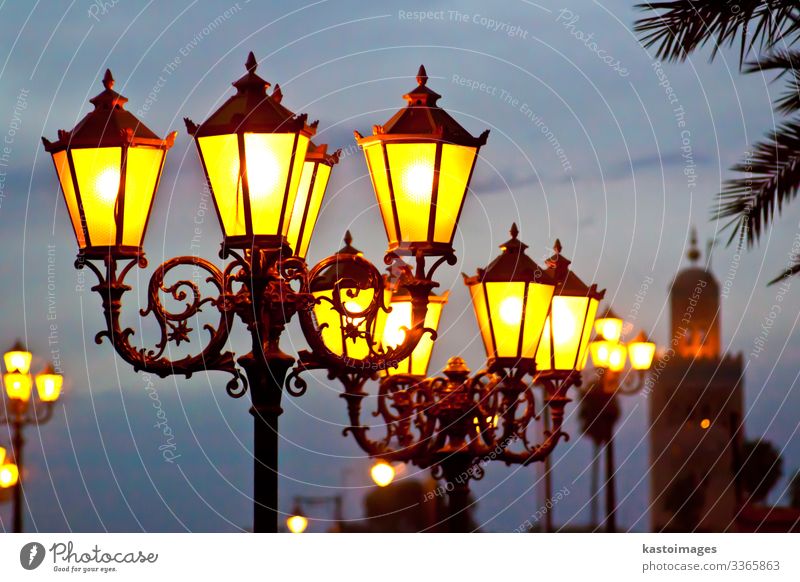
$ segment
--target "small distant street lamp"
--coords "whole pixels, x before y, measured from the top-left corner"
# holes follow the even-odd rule
[[[621,341],[625,323],[609,309],[595,322],[596,339],[590,343],[589,349],[596,372],[594,381],[587,386],[582,395],[581,413],[587,433],[593,441],[595,449],[595,464],[599,456],[600,445],[605,442],[605,494],[606,510],[605,527],[608,532],[616,532],[616,507],[614,441],[615,426],[619,416],[618,394],[628,395],[638,393],[644,385],[646,374],[652,364],[656,347],[641,330],[630,342]],[[593,499],[596,498],[597,475],[593,472]],[[626,371],[626,363],[631,369]]]
[[[396,471],[392,465],[383,461],[378,461],[370,468],[370,474],[375,484],[379,487],[386,487],[392,483],[394,479]]]
[[[6,488],[14,487],[13,500],[13,531],[20,534],[23,530],[23,481],[19,476],[24,473],[23,456],[24,441],[23,430],[26,425],[42,425],[52,418],[55,403],[60,395],[64,378],[49,365],[33,379],[30,373],[32,354],[18,341],[4,356],[6,371],[3,377],[6,396],[4,412],[0,422],[12,428],[12,447],[14,462],[7,462],[4,448],[0,465],[0,487]],[[32,401],[32,387],[35,382],[39,403]]]
[[[287,527],[291,533],[297,534],[302,533],[307,529],[309,521],[304,512],[303,506],[317,506],[328,505],[333,507],[333,514],[334,524],[330,531],[333,532],[341,532],[343,525],[343,497],[340,495],[332,495],[328,496],[294,496],[292,515],[286,521]]]

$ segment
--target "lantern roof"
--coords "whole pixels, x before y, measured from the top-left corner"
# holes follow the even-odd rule
[[[283,96],[280,87],[277,83],[271,95],[266,94],[270,84],[256,73],[257,63],[254,53],[250,52],[245,64],[246,74],[232,84],[236,89],[236,94],[232,96],[204,122],[198,126],[188,118],[183,118],[190,135],[197,137],[249,132],[266,133],[292,133],[301,132],[310,137],[315,134],[318,121],[307,124],[307,114],[297,115],[281,104]]]
[[[428,77],[424,65],[420,65],[416,78],[418,86],[403,96],[408,104],[384,124],[373,126],[373,136],[363,137],[358,131],[354,132],[359,144],[395,138],[407,138],[412,136],[418,138],[430,138],[458,145],[477,147],[484,145],[488,139],[489,130],[484,131],[480,136],[474,137],[443,109],[438,106],[437,102],[442,96],[427,87]]]
[[[556,239],[553,249],[554,253],[551,257],[546,260],[547,268],[546,272],[556,285],[555,295],[584,296],[595,298],[600,301],[604,296],[606,290],[598,291],[596,283],[588,287],[569,267],[572,262],[561,254],[562,246],[559,239]]]
[[[313,141],[309,141],[306,156],[306,160],[311,161],[318,161],[330,166],[332,166],[338,163],[343,150],[339,149],[332,153],[327,153],[328,144],[324,144],[316,145]]]
[[[344,262],[339,262],[338,260],[333,262],[330,266],[324,269],[311,283],[311,291],[313,292],[329,290],[333,289],[338,281],[350,279],[355,282],[359,281],[363,276],[363,269],[348,261]],[[353,238],[349,230],[347,230],[344,237],[344,241],[345,245],[332,257],[336,258],[355,255],[360,256],[364,254],[352,245]]]
[[[548,272],[543,269],[525,252],[529,246],[517,239],[519,232],[516,223],[513,223],[510,232],[511,238],[500,246],[502,253],[496,258],[484,269],[479,268],[475,277],[464,276],[465,282],[470,285],[480,282],[531,282],[554,285],[553,281]]]
[[[115,81],[109,69],[107,69],[103,78],[104,91],[89,100],[95,107],[70,131],[58,130],[58,141],[52,142],[43,137],[44,149],[51,153],[74,147],[120,147],[128,145],[145,145],[170,148],[173,144],[177,132],[171,132],[164,141],[124,107],[128,99],[113,90]]]

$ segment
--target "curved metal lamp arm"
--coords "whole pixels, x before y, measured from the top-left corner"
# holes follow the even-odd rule
[[[524,465],[543,460],[551,454],[561,439],[569,441],[569,435],[562,430],[564,418],[564,410],[567,403],[572,400],[565,395],[570,387],[580,383],[580,375],[575,373],[562,378],[546,377],[539,375],[534,378],[534,383],[540,385],[545,392],[545,404],[549,409],[551,421],[551,428],[543,433],[544,438],[539,444],[530,445],[526,435],[527,425],[520,424],[520,430],[517,434],[523,445],[523,451],[513,451],[510,446],[502,450],[498,458],[508,464],[520,464]]]
[[[99,344],[107,337],[119,355],[137,371],[143,370],[164,377],[171,375],[183,375],[189,378],[195,372],[214,370],[226,372],[233,376],[225,388],[232,397],[241,397],[247,391],[247,383],[243,375],[236,367],[232,353],[224,350],[233,320],[235,296],[231,289],[232,279],[231,270],[239,264],[233,262],[224,272],[202,258],[186,256],[173,258],[161,264],[151,276],[148,286],[148,306],[140,311],[141,316],[153,315],[160,328],[160,339],[153,348],[137,348],[129,341],[135,330],[129,327],[122,327],[120,321],[123,295],[132,288],[125,283],[126,276],[134,266],[146,268],[147,262],[143,255],[128,260],[118,273],[117,259],[110,256],[103,259],[105,273],[92,262],[79,255],[75,265],[80,269],[88,266],[98,278],[98,284],[91,289],[101,295],[107,329],[96,333],[95,342]],[[208,324],[203,327],[209,332],[209,341],[199,353],[174,360],[164,356],[168,344],[173,341],[176,345],[190,341],[187,322],[202,310],[205,305],[211,305],[219,311],[220,319],[216,327]],[[171,285],[165,285],[165,277],[173,269],[180,266],[191,266],[207,273],[205,280],[216,288],[218,295],[214,297],[203,297],[195,281],[180,280]],[[186,301],[184,310],[173,313],[162,304],[160,293],[166,293],[177,301]]]
[[[412,275],[410,267],[404,271],[400,283],[411,294],[412,318],[410,329],[406,330],[402,343],[392,348],[384,348],[380,345],[382,338],[375,336],[376,322],[382,311],[388,313],[391,308],[386,305],[384,299],[385,280],[383,276],[374,265],[360,255],[345,255],[340,254],[328,257],[306,272],[296,268],[292,277],[300,282],[298,314],[302,331],[313,353],[313,360],[307,363],[313,366],[364,372],[375,372],[396,366],[410,356],[423,336],[428,333],[434,341],[436,336],[435,330],[424,327],[430,291],[439,285],[432,280],[433,273],[444,262],[451,262],[451,257],[444,257],[438,260],[426,274],[424,267],[424,257],[418,257],[417,273]],[[368,347],[368,355],[362,358],[354,358],[331,351],[324,343],[322,334],[325,324],[318,326],[313,311],[315,306],[326,302],[345,319],[342,331],[346,340],[364,341]],[[329,268],[360,270],[362,276],[357,279],[350,277],[342,277],[334,283],[331,297],[314,297],[312,292],[315,282]],[[372,301],[360,311],[355,311],[347,305],[347,298],[352,298],[360,293],[372,291]],[[394,255],[390,254],[384,259],[389,264],[395,261]],[[308,366],[300,362],[298,366],[298,373]]]
[[[645,370],[632,370],[618,380],[616,390],[620,393],[626,395],[631,395],[639,392],[644,387],[647,371]]]

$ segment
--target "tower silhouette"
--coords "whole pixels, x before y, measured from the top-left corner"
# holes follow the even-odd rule
[[[650,425],[650,515],[652,531],[732,531],[737,507],[737,494],[734,481],[736,458],[734,443],[738,440],[743,407],[743,370],[741,354],[733,356],[722,353],[721,330],[720,287],[710,270],[702,264],[694,228],[687,254],[690,264],[676,275],[670,288],[671,334],[665,350],[654,363],[647,385]]]

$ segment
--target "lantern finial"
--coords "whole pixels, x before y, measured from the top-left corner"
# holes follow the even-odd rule
[[[353,238],[351,232],[347,230],[343,239],[346,245],[351,245]]]
[[[111,69],[106,69],[102,82],[105,89],[110,90],[113,88],[115,81],[110,70]]]
[[[416,78],[417,81],[420,86],[425,86],[428,80],[427,72],[424,65],[420,65]]]
[[[513,222],[510,231],[511,238],[515,239],[518,237],[519,231],[517,226],[515,222]]]
[[[257,68],[257,62],[253,52],[250,51],[247,59],[245,64],[246,70],[250,73],[254,73]]]
[[[690,243],[690,247],[687,253],[687,256],[692,263],[696,263],[700,258],[700,252],[697,245],[697,234],[696,227],[693,226],[691,232]]]

